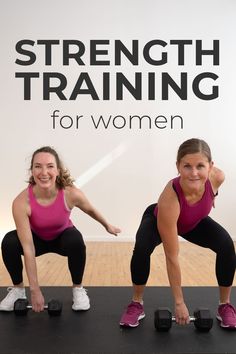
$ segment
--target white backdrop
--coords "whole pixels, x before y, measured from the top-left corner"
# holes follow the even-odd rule
[[[26,185],[30,158],[33,151],[43,145],[51,145],[57,150],[79,185],[91,201],[111,223],[121,227],[122,233],[117,240],[133,240],[142,214],[147,205],[156,201],[166,182],[176,175],[175,161],[177,148],[182,141],[192,137],[201,137],[210,144],[215,164],[226,172],[226,181],[217,199],[216,208],[211,214],[236,238],[235,211],[235,197],[236,171],[234,157],[236,152],[235,129],[235,76],[236,46],[234,36],[236,32],[236,4],[235,0],[161,1],[157,0],[143,1],[132,0],[68,1],[43,0],[38,3],[23,0],[15,3],[7,2],[2,5],[0,26],[1,46],[1,96],[0,163],[1,167],[0,200],[0,236],[14,227],[11,211],[12,200]],[[95,101],[89,94],[79,94],[75,100],[61,100],[53,93],[48,101],[43,99],[43,72],[60,72],[67,78],[67,86],[63,93],[68,99],[81,72],[88,73],[100,99]],[[87,240],[113,240],[100,225],[76,209],[72,216],[74,222]],[[123,100],[116,100],[116,72],[122,72],[134,85],[134,74],[139,71],[143,77],[142,100],[136,100],[125,88]],[[180,85],[180,72],[187,72],[187,99],[182,101],[173,90],[169,89],[169,100],[163,100],[161,96],[161,72],[166,72]],[[84,65],[79,65],[75,60],[71,60],[69,66],[63,65],[62,54],[62,40],[78,40],[85,44]],[[114,65],[114,40],[120,40],[131,50],[132,41],[137,40],[139,45],[139,63],[135,66],[123,55],[121,65]],[[209,95],[213,84],[219,86],[219,98],[207,101],[197,98],[192,89],[192,83],[195,77],[204,72],[212,72],[218,76],[217,81],[205,80],[200,86],[201,91]],[[90,115],[96,120],[102,115],[107,122],[108,117],[123,116],[127,121],[130,115],[150,116],[152,124],[151,130],[144,121],[140,130],[136,123],[130,128],[124,124],[124,119],[119,117],[105,129],[101,124],[96,130]],[[212,49],[214,39],[220,42],[220,65],[213,65],[213,56],[203,56],[202,65],[196,65],[196,40],[201,40],[203,49]],[[159,60],[163,51],[168,55],[166,65],[152,66],[145,61],[142,51],[146,43],[158,39],[165,41],[167,47],[154,46],[149,55]],[[16,59],[29,60],[28,56],[17,53],[15,46],[20,41],[27,39],[35,42],[34,47],[24,46],[36,54],[35,64],[25,66],[15,64]],[[104,50],[96,59],[109,61],[110,65],[90,65],[90,50],[89,45],[91,40],[108,40],[109,44],[97,46],[98,50]],[[23,79],[14,77],[16,72],[38,72],[41,77],[32,80],[30,100],[24,100]],[[53,40],[60,40],[60,45],[53,46],[51,65],[45,65],[45,46],[36,44],[38,40]],[[184,65],[178,65],[177,45],[170,45],[170,40],[192,40],[192,45],[185,46]],[[156,74],[156,100],[149,100],[147,94],[147,79],[149,71]],[[110,100],[102,100],[102,79],[104,71],[110,73]],[[165,130],[155,127],[154,122],[156,116],[165,116],[167,121]],[[70,119],[65,117],[61,122],[64,128],[59,125],[61,116],[70,116],[74,123],[76,115],[83,116],[79,121],[78,128],[74,124],[69,129]],[[171,130],[170,116],[181,115],[183,126],[181,130],[180,120],[176,119]],[[55,128],[51,116],[56,109],[60,117],[55,119]],[[73,45],[70,51],[77,50]],[[87,89],[85,81],[82,88]]]

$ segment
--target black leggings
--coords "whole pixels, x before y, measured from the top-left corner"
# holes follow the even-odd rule
[[[72,282],[79,285],[82,281],[86,259],[86,248],[81,233],[74,227],[70,227],[65,230],[55,239],[51,241],[46,241],[39,238],[36,234],[32,232],[35,250],[35,255],[36,257],[50,252],[59,254],[68,257],[68,266],[71,274]],[[2,242],[2,255],[4,263],[10,275],[14,285],[20,284],[23,280],[22,269],[23,271],[23,265],[21,255],[23,255],[23,249],[19,240],[16,229],[5,235]]]
[[[236,264],[236,260],[234,244],[231,238],[225,229],[209,217],[206,217],[191,231],[181,236],[188,241],[203,247],[210,249],[216,253],[216,264],[215,268],[218,285],[227,287],[232,285],[234,277]],[[157,221],[154,215],[154,209],[157,204],[152,204],[145,210],[138,230],[136,236],[136,241],[131,262],[131,272],[132,282],[137,285],[145,285],[148,279],[150,270],[150,257],[156,246],[162,242],[157,228]]]

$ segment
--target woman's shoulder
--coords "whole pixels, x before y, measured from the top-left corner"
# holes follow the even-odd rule
[[[218,168],[214,166],[213,166],[211,170],[209,175],[209,179],[214,190],[215,191],[217,191],[220,186],[224,181],[225,179],[225,175],[223,171]]]
[[[177,200],[175,190],[174,192],[173,183],[173,179],[169,181],[164,188],[159,198],[158,203],[163,202],[167,203],[172,202],[175,200]]]
[[[23,203],[28,201],[28,187],[27,187],[18,194],[13,201],[13,203]]]
[[[66,186],[64,189],[64,193],[67,195],[73,195],[71,196],[75,195],[80,192],[80,190],[77,186],[73,184],[73,185]]]
[[[176,223],[180,212],[180,207],[176,193],[174,190],[173,185],[173,180],[170,180],[166,185],[161,194],[158,201],[158,208],[159,222],[164,220],[169,226],[171,222]]]
[[[28,214],[30,212],[29,207],[28,188],[26,188],[17,195],[13,201],[12,205],[13,211],[13,212],[17,212],[16,211],[24,213],[25,212]]]
[[[82,191],[74,184],[70,186],[66,186],[64,190],[65,196],[67,203],[70,207],[71,208],[77,204],[79,198],[80,199],[82,196]]]

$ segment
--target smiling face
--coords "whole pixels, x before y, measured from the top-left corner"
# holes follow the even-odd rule
[[[47,189],[55,188],[56,184],[56,178],[59,174],[59,170],[56,161],[55,157],[50,153],[46,152],[40,152],[36,154],[35,155],[33,159],[31,171],[34,181],[37,186],[42,188]]]
[[[187,154],[181,158],[181,159],[177,164],[177,168],[180,175],[180,182],[183,187],[188,190],[193,192],[197,192],[203,189],[207,179],[208,179],[211,168],[213,164],[208,159],[205,154],[201,153],[195,153],[191,154]]]

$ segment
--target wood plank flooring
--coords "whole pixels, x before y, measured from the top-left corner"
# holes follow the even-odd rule
[[[85,272],[83,282],[84,286],[131,286],[130,271],[130,261],[134,245],[133,242],[87,242],[87,259]],[[180,261],[182,273],[182,286],[217,286],[215,275],[215,254],[211,251],[191,244],[187,242],[180,242]],[[67,258],[54,254],[47,254],[37,258],[38,278],[41,286],[67,286],[71,285],[70,275],[67,265]],[[153,253],[151,260],[151,271],[147,286],[169,286],[166,270],[164,252],[161,244]],[[11,285],[11,281],[9,276],[1,259],[0,260],[0,286],[7,286]],[[26,274],[24,276],[25,285],[28,285]],[[236,278],[233,285],[236,286]]]

